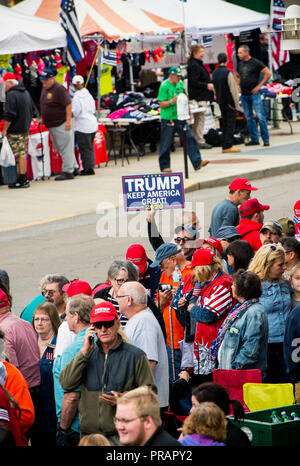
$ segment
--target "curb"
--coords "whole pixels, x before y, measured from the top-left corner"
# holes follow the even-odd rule
[[[300,163],[292,163],[292,164],[269,168],[246,172],[241,174],[243,177],[248,178],[252,180],[258,179],[266,177],[275,176],[282,174],[286,174],[300,170]],[[198,190],[227,185],[236,177],[231,176],[219,178],[219,179],[203,181],[201,182],[191,183],[184,187],[185,193],[189,193]]]

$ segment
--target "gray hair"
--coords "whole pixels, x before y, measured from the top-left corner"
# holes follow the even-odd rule
[[[62,288],[64,285],[69,283],[69,281],[65,276],[54,274],[51,274],[44,276],[41,282],[41,288],[43,288],[46,284],[53,283],[58,283],[59,291],[61,295],[63,293]]]
[[[137,281],[138,279],[139,274],[138,270],[134,264],[133,264],[129,261],[123,261],[115,260],[110,266],[108,270],[108,278],[111,279],[115,279],[118,274],[121,270],[125,271],[128,275],[128,281]]]
[[[2,361],[6,359],[7,355],[6,351],[5,338],[4,332],[0,330],[0,361]]]
[[[9,82],[13,84],[14,85],[18,85],[19,83],[20,82],[16,79],[9,79],[5,81],[8,82]]]
[[[250,49],[248,45],[244,44],[241,45],[237,48],[242,48],[243,49],[247,52],[249,53],[250,51]]]
[[[71,314],[73,314],[77,313],[81,321],[82,322],[88,324],[90,323],[90,319],[91,311],[95,303],[94,299],[90,296],[83,294],[79,294],[73,296],[69,298],[68,303],[68,309]]]
[[[140,283],[135,281],[136,282],[128,282],[123,285],[122,284],[122,289],[125,289],[128,294],[132,299],[134,303],[134,304],[141,305],[147,305],[148,296],[146,288]]]

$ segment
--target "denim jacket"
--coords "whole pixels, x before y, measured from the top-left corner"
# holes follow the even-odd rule
[[[260,369],[263,375],[266,369],[267,357],[268,331],[268,321],[266,312],[260,303],[256,302],[249,307],[241,316],[234,321],[226,333],[218,354],[218,369]]]
[[[259,301],[263,306],[267,313],[269,325],[269,343],[276,343],[283,342],[284,338],[286,320],[291,308],[291,292],[292,290],[290,284],[286,281],[281,279],[273,283],[266,280],[262,282],[262,295],[259,299]]]

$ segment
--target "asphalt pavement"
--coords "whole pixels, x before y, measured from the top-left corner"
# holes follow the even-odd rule
[[[117,159],[117,164],[112,160],[95,169],[96,174],[92,176],[77,176],[74,180],[56,181],[52,178],[45,180],[32,181],[29,189],[10,190],[7,186],[0,186],[0,214],[1,222],[0,233],[6,231],[47,223],[70,218],[84,214],[94,213],[99,209],[108,208],[122,205],[122,176],[159,173],[158,153],[151,153],[147,147],[145,155],[138,160],[133,151],[129,159],[129,165],[125,159],[123,167],[121,159]],[[288,123],[281,122],[279,129],[270,128],[270,147],[257,146],[247,147],[243,144],[236,146],[241,149],[241,153],[231,154],[223,154],[218,146],[211,149],[201,150],[202,159],[211,162],[199,171],[194,171],[192,165],[188,162],[188,178],[184,180],[185,192],[190,192],[205,188],[229,185],[230,181],[239,176],[247,178],[251,181],[261,178],[300,171],[300,121],[292,123],[292,135]],[[183,151],[177,139],[177,146],[171,157],[171,167],[173,171],[185,173]]]

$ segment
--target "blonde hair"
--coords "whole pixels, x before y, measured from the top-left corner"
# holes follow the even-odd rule
[[[79,446],[110,446],[110,444],[106,437],[100,434],[90,434],[82,437],[78,445]]]
[[[158,397],[148,386],[141,386],[126,393],[117,400],[117,405],[126,404],[132,402],[135,404],[135,408],[137,416],[141,417],[145,417],[150,416],[157,428],[162,424],[160,413],[160,409]]]
[[[194,409],[184,422],[183,426],[182,431],[184,435],[197,434],[203,435],[217,441],[224,441],[226,437],[226,421],[224,413],[215,403],[211,402],[203,402],[198,406]]]
[[[215,274],[223,270],[223,266],[222,261],[220,257],[214,256],[213,259],[213,264],[211,265],[202,265],[196,266],[193,268],[192,277],[192,283],[207,281],[212,278]]]
[[[273,265],[276,260],[284,258],[285,253],[284,249],[281,245],[277,244],[268,244],[260,247],[260,248],[255,254],[249,265],[248,270],[256,274],[262,280],[268,280],[269,269]]]
[[[190,55],[188,59],[188,60],[192,59],[197,52],[201,49],[205,49],[206,48],[202,45],[195,44],[197,45],[193,45],[190,50]]]
[[[297,271],[298,270],[300,270],[300,262],[298,263],[292,267],[291,271],[290,272],[290,280],[293,276]]]

